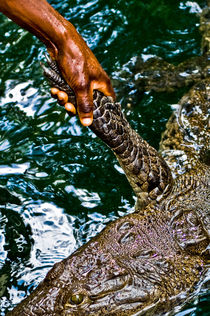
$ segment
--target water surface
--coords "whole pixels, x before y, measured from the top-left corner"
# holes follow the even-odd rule
[[[0,306],[1,316],[31,292],[44,277],[52,265],[67,256],[101,230],[108,222],[133,210],[135,199],[127,181],[110,150],[86,128],[82,127],[76,118],[70,119],[49,95],[49,87],[44,78],[38,62],[44,60],[45,47],[35,37],[21,29],[2,15],[0,15],[1,36],[0,41],[0,64],[1,70],[0,89],[0,184],[18,196],[21,203],[6,197],[6,205],[0,205]],[[110,76],[116,77],[116,71],[135,56],[142,56],[145,60],[151,56],[159,56],[170,62],[176,64],[190,57],[200,54],[199,18],[197,14],[205,2],[153,0],[149,1],[124,0],[62,1],[48,1],[77,27]],[[157,148],[161,133],[171,112],[171,104],[177,103],[184,90],[169,94],[146,93],[140,96],[136,90],[128,92],[134,95],[133,107],[127,110],[125,98],[120,99],[132,124],[149,143]],[[179,316],[190,315],[207,315],[209,297],[205,289],[199,290],[190,304],[185,305],[183,312],[178,310],[174,313]]]

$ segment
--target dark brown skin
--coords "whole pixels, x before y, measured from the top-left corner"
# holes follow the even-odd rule
[[[44,0],[0,0],[0,11],[11,19],[16,23],[38,37],[45,44],[52,59],[56,60],[62,75],[74,91],[77,102],[77,111],[81,122],[84,126],[88,126],[92,124],[93,116],[93,90],[98,90],[109,96],[115,97],[114,91],[111,85],[109,77],[103,69],[94,55],[83,39],[70,22],[63,17]],[[56,95],[61,102],[66,103],[62,96]]]

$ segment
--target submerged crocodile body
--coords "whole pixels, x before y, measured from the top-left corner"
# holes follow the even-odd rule
[[[210,1],[208,0],[208,5],[200,13],[200,25],[199,29],[202,37],[201,44],[201,56],[194,56],[176,65],[170,63],[157,56],[151,57],[145,61],[139,55],[133,58],[119,69],[114,75],[113,84],[119,99],[125,101],[129,108],[135,101],[135,96],[141,97],[142,94],[146,91],[164,92],[169,93],[173,92],[179,88],[191,86],[202,79],[208,78],[210,74]]]
[[[106,315],[115,316],[160,315],[167,311],[187,297],[205,272],[209,257],[208,251],[210,226],[209,213],[209,178],[210,174],[209,147],[209,133],[210,79],[205,75],[181,100],[178,107],[169,120],[161,141],[160,154],[138,135],[130,126],[122,112],[119,104],[114,102],[111,98],[103,96],[100,92],[94,91],[94,121],[91,128],[113,151],[125,173],[137,197],[136,211],[111,223],[99,234],[63,261],[56,263],[33,293],[6,315],[15,316],[36,316],[40,315],[59,316],[95,316]],[[71,90],[63,81],[55,64],[49,61],[50,70],[45,69],[45,73],[55,86],[69,94],[70,101],[76,102]]]

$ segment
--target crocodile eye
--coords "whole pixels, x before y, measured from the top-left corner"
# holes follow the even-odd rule
[[[73,305],[78,305],[82,303],[84,299],[84,295],[82,294],[76,294],[72,295],[70,299],[70,303]]]

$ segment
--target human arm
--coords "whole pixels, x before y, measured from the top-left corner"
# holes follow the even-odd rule
[[[26,29],[35,35],[44,42],[52,59],[56,60],[62,75],[66,81],[75,92],[77,103],[77,110],[81,123],[86,126],[92,124],[93,115],[92,111],[93,105],[93,90],[96,89],[114,98],[115,95],[108,76],[101,66],[92,52],[83,39],[70,22],[63,17],[45,0],[0,0],[0,11],[22,27]]]

